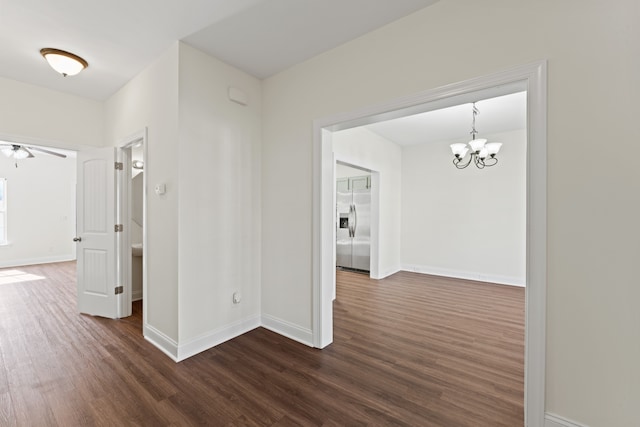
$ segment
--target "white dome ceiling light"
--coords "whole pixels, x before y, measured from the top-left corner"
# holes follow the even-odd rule
[[[56,71],[64,76],[63,77],[76,75],[84,69],[88,67],[88,62],[82,58],[72,53],[53,48],[44,48],[40,50],[41,55],[45,58],[51,67]]]

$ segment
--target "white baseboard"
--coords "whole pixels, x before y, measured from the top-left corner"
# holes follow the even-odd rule
[[[261,323],[263,327],[293,340],[297,341],[310,347],[313,347],[313,334],[311,330],[299,327],[299,326],[275,317],[269,315],[263,314]]]
[[[22,259],[6,260],[0,261],[0,268],[18,267],[23,266],[43,264],[53,263],[60,262],[75,261],[76,257],[72,255],[68,254],[66,255],[60,255],[45,257]]]
[[[545,423],[544,427],[588,427],[587,425],[578,423],[559,416],[555,414],[549,413],[545,413]]]
[[[203,334],[197,337],[192,339],[185,343],[178,346],[176,361],[181,361],[236,337],[254,329],[260,326],[260,316],[256,315],[251,317]]]
[[[510,276],[496,275],[448,269],[438,267],[419,265],[407,265],[403,264],[401,270],[409,272],[415,272],[425,274],[448,277],[492,283],[512,286],[525,287],[525,278]]]
[[[132,294],[132,301],[136,301],[144,299],[143,298],[142,290],[138,290],[140,291],[133,291]]]
[[[374,276],[370,277],[377,280],[383,279],[396,273],[402,270],[398,265],[394,267],[386,270],[382,272],[379,272],[377,277],[372,277]]]
[[[147,324],[143,325],[143,334],[144,338],[176,362],[178,362],[178,345],[175,341],[153,327]]]
[[[143,337],[176,362],[181,361],[261,326],[267,329],[313,348],[313,336],[311,331],[277,318],[266,315],[261,316],[256,315],[219,329],[201,335],[183,344],[178,345],[175,341],[148,324],[143,327]]]

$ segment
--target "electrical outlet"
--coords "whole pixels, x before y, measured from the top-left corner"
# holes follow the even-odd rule
[[[241,292],[234,292],[233,297],[233,303],[236,304],[240,303],[242,297],[240,293]]]

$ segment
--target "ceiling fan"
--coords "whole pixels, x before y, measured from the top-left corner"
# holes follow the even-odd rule
[[[36,157],[31,151],[41,152],[47,154],[64,158],[68,157],[66,155],[53,151],[44,148],[13,143],[0,142],[0,151],[6,156],[15,160],[15,166],[18,167],[17,160]]]

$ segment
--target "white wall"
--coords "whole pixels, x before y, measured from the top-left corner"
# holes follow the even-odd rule
[[[130,238],[132,243],[143,243],[143,214],[144,192],[143,184],[144,182],[144,174],[142,169],[131,168],[132,181],[131,194],[131,216],[130,225],[131,223]],[[131,161],[143,161],[143,147],[141,146],[131,148]]]
[[[75,156],[61,158],[35,152],[35,158],[19,160],[17,169],[14,160],[0,154],[0,177],[7,178],[8,238],[8,245],[0,245],[0,267],[16,266],[52,262],[74,260],[76,255],[76,247],[72,239],[75,234],[75,204],[76,160]]]
[[[89,146],[102,146],[104,140],[103,103],[0,77],[0,91],[3,100],[0,104],[0,139],[71,149]]]
[[[333,149],[336,160],[362,167],[378,172],[379,188],[378,213],[378,245],[377,268],[372,267],[372,278],[383,278],[400,270],[401,237],[401,180],[402,158],[400,146],[381,137],[365,128],[358,127],[341,131],[333,132],[332,137]],[[371,260],[375,263],[376,257],[372,255]],[[372,196],[372,204],[376,200]]]
[[[337,179],[342,178],[361,176],[370,175],[370,171],[356,168],[352,167],[342,164],[336,164],[335,175]]]
[[[490,141],[503,142],[503,147],[498,156],[499,164],[481,170],[472,165],[462,171],[453,167],[450,143],[467,141],[447,141],[403,147],[402,152],[402,257],[403,270],[524,286],[525,282],[526,254],[526,130],[521,130],[489,135],[480,135]]]
[[[177,346],[178,340],[178,160],[179,144],[178,121],[178,44],[177,42],[148,67],[105,102],[105,139],[108,145],[114,146],[124,138],[148,127],[147,154],[145,169],[147,184],[147,246],[144,251],[148,267],[148,286],[144,295],[147,323],[145,327],[155,334],[156,340],[163,339],[167,345]],[[165,183],[167,191],[164,196],[157,196],[152,189],[159,183]]]
[[[144,172],[139,169],[133,169],[132,174],[131,190],[129,199],[130,205],[131,218],[129,222],[130,226],[129,231],[129,236],[132,246],[138,244],[143,244],[143,231],[144,211],[143,207],[144,203]],[[132,273],[131,284],[131,292],[132,300],[139,300],[143,298],[143,264],[144,248],[143,246],[142,256],[132,255],[131,266]],[[133,150],[132,160],[143,160],[141,154],[136,158],[135,151],[142,151],[141,147]]]
[[[337,159],[381,172],[380,233],[382,237],[379,277],[384,277],[401,269],[418,272],[517,285],[525,285],[526,229],[526,130],[483,136],[492,141],[506,141],[500,156],[500,167],[478,170],[474,166],[459,172],[452,164],[449,144],[462,141],[444,141],[440,143],[401,147],[364,128],[360,127],[333,133],[333,147]]]
[[[640,57],[637,53],[637,42],[640,38],[640,4],[635,0],[604,1],[504,0],[445,0],[267,79],[263,82],[262,243],[262,278],[263,310],[304,329],[310,325],[312,281],[312,120],[360,108],[548,58],[548,226],[546,410],[588,425],[613,427],[638,425],[637,397],[640,393],[640,316],[640,288],[635,267],[640,256],[640,212],[640,169],[620,164],[620,153],[634,153],[640,133],[635,119],[639,94]],[[282,233],[282,206],[288,209],[287,233]],[[297,178],[284,192],[281,185],[292,176]],[[289,194],[309,194],[292,199]],[[610,141],[616,149],[606,149]]]
[[[261,123],[261,81],[185,44],[180,44],[179,63],[179,116],[180,120],[179,173],[179,333],[183,357],[202,350],[260,325],[260,145]],[[247,95],[248,102],[246,106],[230,101],[227,94],[229,86],[239,89]],[[233,304],[234,291],[243,295],[240,304]]]
[[[107,139],[111,145],[143,128],[148,127],[147,152],[144,168],[147,180],[147,245],[143,251],[149,268],[144,298],[148,317],[145,334],[175,359],[180,360],[260,325],[260,166],[261,100],[260,81],[225,64],[185,44],[176,43],[155,62],[106,102]],[[249,101],[246,107],[228,100],[228,90],[231,86],[244,90]],[[166,184],[167,192],[160,197],[152,189],[161,183]],[[232,296],[237,291],[242,297],[240,304],[233,304]]]
[[[0,156],[0,176],[8,178],[9,193],[8,220],[10,245],[0,247],[0,267],[45,262],[75,259],[75,245],[71,240],[75,234],[75,158],[62,159],[36,153],[36,157],[21,161],[18,168],[4,156]],[[0,105],[0,140],[76,150],[85,147],[98,147],[103,145],[104,130],[103,103],[4,78],[0,78],[0,91],[3,101]],[[42,203],[48,203],[54,213],[43,218]],[[60,186],[51,180],[52,176],[60,176]]]

